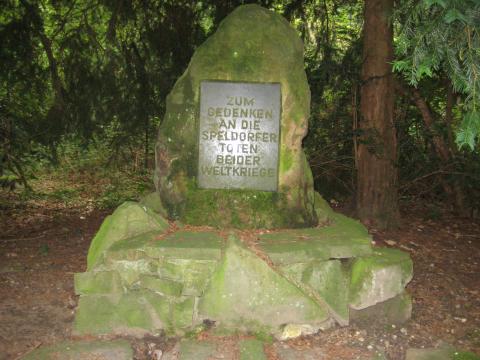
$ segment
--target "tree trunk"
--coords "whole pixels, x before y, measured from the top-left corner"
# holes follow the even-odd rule
[[[447,88],[447,98],[445,112],[445,122],[447,127],[447,140],[444,139],[441,134],[434,130],[435,117],[434,113],[428,103],[422,96],[420,92],[417,88],[410,87],[406,87],[400,80],[395,83],[397,89],[403,96],[411,98],[420,112],[426,128],[431,133],[435,152],[438,157],[444,166],[454,165],[455,155],[453,137],[451,127],[454,96],[453,92],[451,88]],[[458,178],[454,178],[452,182],[445,178],[440,178],[441,184],[447,196],[457,213],[464,215],[466,214],[465,204],[464,200],[465,196]]]
[[[395,227],[399,221],[396,159],[397,153],[396,132],[394,122],[394,86],[391,63],[393,59],[393,32],[389,17],[393,10],[393,0],[366,0],[364,11],[364,41],[360,112],[360,132],[358,149],[357,190],[357,214],[363,223],[382,228]]]

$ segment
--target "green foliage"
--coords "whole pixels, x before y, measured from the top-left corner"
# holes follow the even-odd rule
[[[104,209],[112,209],[127,201],[131,201],[138,200],[141,195],[151,190],[150,177],[145,177],[135,176],[135,174],[128,174],[120,172],[116,172],[110,184],[107,185],[100,197],[97,198],[95,202],[98,207]],[[128,179],[124,178],[127,176],[132,176]]]
[[[467,145],[473,150],[475,146],[476,137],[480,136],[480,109],[474,111],[468,112],[464,117],[459,130],[457,133],[456,141],[460,146]]]
[[[463,107],[464,119],[457,134],[457,143],[460,147],[466,145],[473,151],[475,144],[475,139],[480,133],[480,118],[477,113],[480,101],[480,4],[477,0],[424,0],[420,1],[404,1],[397,11],[396,18],[399,22],[399,33],[395,42],[397,58],[393,66],[394,70],[402,74],[411,85],[418,86],[421,79],[446,76],[450,79],[455,92],[463,95]]]
[[[355,0],[258,0],[245,0],[187,2],[153,0],[134,2],[103,0],[57,1],[5,0],[0,8],[0,182],[8,190],[14,184],[19,191],[31,184],[35,192],[23,193],[23,199],[58,201],[71,205],[114,207],[125,200],[136,198],[151,184],[150,172],[154,163],[154,139],[165,110],[165,98],[176,80],[186,67],[194,50],[218,25],[221,20],[241,3],[257,3],[283,14],[297,30],[305,43],[305,64],[312,95],[308,135],[304,144],[314,175],[316,188],[327,198],[341,199],[355,192],[355,140],[358,135],[359,77],[362,59],[363,2]],[[430,130],[426,128],[420,112],[409,102],[398,98],[395,116],[398,138],[399,187],[404,198],[428,199],[436,204],[447,197],[440,183],[459,184],[466,196],[466,206],[476,208],[480,202],[480,158],[478,146],[474,148],[480,132],[479,104],[480,42],[479,36],[480,4],[477,0],[407,0],[400,2],[394,17],[396,58],[393,66],[408,82],[418,87],[433,112],[435,122]],[[434,134],[447,141],[453,155],[451,163],[445,163],[436,156],[434,149]],[[446,121],[446,78],[455,90],[451,122]],[[457,144],[475,150],[468,152],[454,148],[448,134],[454,130]]]
[[[46,244],[42,244],[39,249],[39,251],[40,255],[44,256],[48,255],[48,254],[50,250],[49,246]]]

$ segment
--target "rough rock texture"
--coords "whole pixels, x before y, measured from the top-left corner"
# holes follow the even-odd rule
[[[313,360],[326,359],[327,355],[322,349],[318,347],[307,348],[301,349],[289,346],[287,343],[282,343],[278,342],[274,344],[274,348],[279,360]]]
[[[407,253],[394,249],[385,248],[383,249],[376,249],[371,256],[356,259],[352,265],[350,285],[350,307],[357,310],[363,309],[392,298],[402,293],[413,275],[413,262]]]
[[[70,342],[62,343],[56,345],[43,347],[35,350],[21,359],[25,360],[55,360],[59,359],[66,360],[133,360],[133,352],[129,343],[124,340],[114,340],[109,342],[95,341]]]
[[[188,68],[180,78],[167,98],[167,111],[159,131],[156,153],[155,185],[171,218],[179,219],[188,224],[222,227],[253,228],[301,227],[316,225],[318,220],[314,207],[314,195],[312,174],[302,148],[302,140],[307,131],[307,120],[309,116],[310,94],[303,62],[303,45],[295,31],[283,17],[257,5],[245,5],[237,8],[221,23],[216,33],[197,49]],[[276,82],[281,84],[282,101],[281,132],[279,170],[279,192],[236,190],[200,190],[196,183],[198,156],[198,136],[199,90],[201,80],[217,80],[251,82]]]
[[[421,349],[416,349],[412,348],[407,350],[405,360],[479,360],[480,358],[479,356],[469,352],[456,351],[453,347],[447,345],[439,348]]]
[[[400,294],[388,300],[360,310],[350,309],[350,321],[361,326],[370,326],[374,323],[381,324],[402,324],[411,318],[412,308],[412,303],[411,296],[405,291]]]
[[[100,229],[92,241],[89,250],[87,260],[87,266],[89,270],[100,261],[104,252],[115,242],[123,239],[128,238],[151,231],[162,232],[168,228],[168,222],[148,207],[132,202],[126,202],[118,207],[113,214],[107,217],[102,224]]]
[[[259,237],[259,248],[266,253],[275,265],[285,265],[316,260],[344,259],[371,254],[371,238],[364,226],[357,221],[346,217],[340,214],[331,217],[331,226],[291,230],[276,231],[264,234]]]
[[[240,360],[267,360],[267,358],[264,351],[264,347],[263,343],[255,339],[246,339],[245,340],[241,340],[238,344],[240,355]]]
[[[371,237],[360,223],[332,212],[323,201],[316,210],[326,220],[325,227],[290,230],[282,230],[258,233],[254,248],[247,247],[239,238],[239,231],[213,231],[202,228],[183,228],[166,231],[166,220],[145,205],[127,203],[119,207],[112,216],[106,219],[95,239],[100,246],[92,246],[90,251],[97,257],[85,273],[75,274],[75,289],[80,298],[75,320],[75,331],[79,334],[103,334],[114,333],[136,335],[165,331],[169,334],[183,335],[201,329],[205,319],[214,321],[217,330],[225,332],[253,332],[262,336],[274,335],[282,340],[317,332],[334,324],[347,325],[350,320],[363,321],[383,318],[387,323],[404,321],[409,318],[411,311],[410,297],[404,293],[405,286],[411,277],[411,261],[408,255],[398,250],[371,248]]]
[[[271,268],[261,259],[245,247],[234,237],[230,237],[221,266],[217,270],[214,274],[207,290],[200,301],[199,314],[206,319],[215,319],[220,328],[232,331],[250,331],[270,333],[275,333],[283,324],[290,323],[309,324],[319,326],[329,318],[326,310]]]
[[[118,241],[107,250],[104,261],[88,272],[75,274],[75,289],[77,294],[81,295],[75,321],[75,330],[79,333],[103,334],[108,333],[129,333],[134,334],[153,333],[161,329],[174,333],[182,334],[182,329],[189,329],[196,325],[194,313],[198,299],[203,293],[221,257],[221,250],[223,246],[223,238],[212,232],[191,232],[179,231],[168,235],[152,232]]]
[[[215,343],[206,341],[198,341],[186,339],[181,341],[178,353],[178,360],[206,360],[211,359],[215,356],[217,352],[217,348]]]
[[[313,258],[312,261],[284,266],[280,269],[286,277],[290,279],[300,287],[306,288],[308,293],[312,293],[326,304],[330,313],[339,324],[346,325],[349,323],[349,309],[348,305],[349,285],[349,274],[347,269],[339,260],[321,261],[315,261]]]

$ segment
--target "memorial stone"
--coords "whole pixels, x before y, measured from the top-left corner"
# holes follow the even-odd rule
[[[320,195],[314,192],[312,175],[302,148],[302,139],[306,133],[310,96],[303,65],[303,48],[297,34],[281,16],[256,5],[245,5],[239,7],[221,23],[219,30],[197,49],[187,70],[177,82],[167,100],[167,112],[160,128],[156,151],[155,193],[144,197],[140,203],[125,202],[106,218],[91,244],[88,254],[86,272],[75,274],[75,291],[79,298],[74,327],[76,334],[126,334],[138,336],[163,332],[170,335],[196,334],[212,323],[218,332],[256,334],[262,337],[272,335],[283,340],[324,330],[335,324],[346,326],[350,321],[367,322],[379,318],[395,322],[407,321],[411,313],[411,299],[405,289],[413,274],[412,262],[408,254],[394,249],[372,248],[372,239],[366,228],[355,220],[334,212]],[[281,228],[273,231],[238,231],[233,228]],[[180,357],[195,348],[181,345]],[[166,220],[166,216],[182,221],[175,224]],[[234,229],[205,229],[205,225]],[[205,356],[211,356],[210,347],[205,347]],[[182,226],[182,222],[200,227]]]
[[[238,8],[221,23],[217,32],[196,50],[187,69],[177,82],[167,98],[166,115],[160,127],[156,150],[155,184],[160,198],[170,217],[189,224],[220,227],[253,228],[308,227],[318,223],[314,205],[314,195],[312,174],[302,148],[302,140],[306,133],[310,102],[310,94],[303,62],[303,45],[296,32],[283,17],[257,5],[246,5]]]
[[[200,98],[200,120],[198,184],[200,188],[226,189],[249,189],[269,191],[277,191],[278,173],[278,152],[280,108],[280,84],[235,83],[202,81],[201,85]]]

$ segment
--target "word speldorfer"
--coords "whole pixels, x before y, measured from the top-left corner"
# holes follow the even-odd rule
[[[280,103],[281,99],[280,84],[276,83],[247,83],[212,81],[202,81],[200,91],[200,118],[199,143],[198,184],[200,188],[233,189],[247,189],[269,191],[277,191],[278,185],[278,158],[280,134]]]

